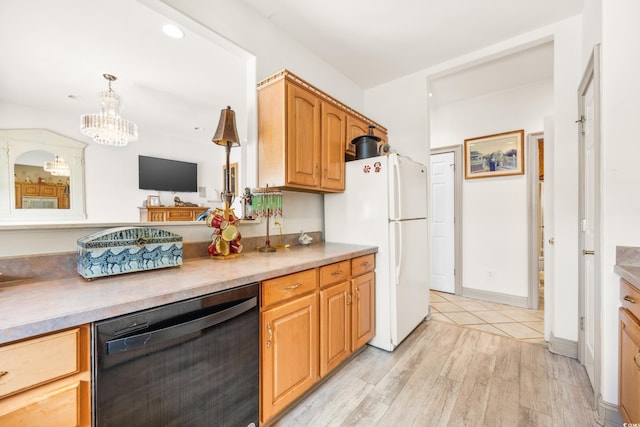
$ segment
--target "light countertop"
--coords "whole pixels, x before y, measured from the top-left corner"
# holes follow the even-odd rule
[[[26,280],[0,285],[0,344],[150,308],[288,274],[376,252],[376,246],[353,245],[333,243],[318,243],[307,247],[297,246],[272,253],[248,252],[237,258],[224,260],[202,258],[185,261],[182,266],[99,278],[87,282],[81,275],[46,280]]]

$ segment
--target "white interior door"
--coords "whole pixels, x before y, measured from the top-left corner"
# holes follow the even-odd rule
[[[578,90],[580,122],[579,145],[579,180],[580,186],[579,197],[580,219],[579,248],[581,252],[579,267],[579,314],[578,355],[580,361],[585,367],[594,392],[594,403],[601,394],[600,388],[601,380],[600,375],[602,363],[601,354],[601,336],[602,332],[598,319],[601,313],[601,245],[600,208],[601,204],[600,191],[601,174],[600,165],[600,149],[601,145],[600,132],[600,91],[600,45],[595,45]]]
[[[596,218],[595,211],[596,201],[594,197],[596,193],[595,183],[597,154],[595,148],[594,133],[594,87],[592,79],[584,93],[583,132],[584,136],[581,154],[584,167],[582,179],[582,211],[583,215],[581,224],[582,240],[582,252],[583,260],[582,264],[583,292],[583,317],[581,321],[584,332],[583,352],[583,363],[592,384],[594,383],[595,326],[595,270]]]
[[[444,292],[455,293],[455,193],[455,185],[454,152],[443,153],[431,155],[431,186],[430,197],[431,241],[431,289]]]

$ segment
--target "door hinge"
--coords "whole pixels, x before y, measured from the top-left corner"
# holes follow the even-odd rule
[[[579,326],[581,331],[584,331],[584,316],[582,316],[580,317]]]
[[[584,115],[581,115],[579,119],[580,120],[576,120],[575,123],[580,123],[579,126],[581,134],[585,134],[584,128],[584,124],[586,120],[585,119]]]

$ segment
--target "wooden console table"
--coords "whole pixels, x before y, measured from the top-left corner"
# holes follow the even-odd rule
[[[177,221],[194,221],[199,214],[209,209],[209,207],[184,207],[162,206],[155,206],[151,207],[144,207],[140,208],[140,222],[154,222]]]

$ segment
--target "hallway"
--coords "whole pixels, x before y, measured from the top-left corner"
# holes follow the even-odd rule
[[[545,345],[544,336],[544,314],[543,309],[533,310],[478,300],[441,292],[431,291],[430,300],[432,319],[443,322],[517,339],[523,342]]]

